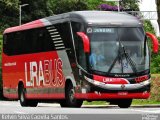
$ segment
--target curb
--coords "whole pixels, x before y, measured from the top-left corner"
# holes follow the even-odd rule
[[[117,105],[82,105],[82,108],[93,108],[91,107],[96,108],[105,108],[118,107]],[[131,105],[130,109],[131,108],[152,108],[159,107],[160,109],[160,104],[156,105],[158,104],[148,105],[149,104],[145,105]]]

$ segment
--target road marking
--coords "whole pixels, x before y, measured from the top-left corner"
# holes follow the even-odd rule
[[[60,107],[60,104],[50,103],[40,103],[39,102],[38,107]]]

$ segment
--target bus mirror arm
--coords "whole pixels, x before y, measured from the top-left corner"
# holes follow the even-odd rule
[[[90,42],[88,37],[85,33],[81,32],[77,32],[77,35],[80,36],[83,43],[84,51],[86,53],[90,53]]]
[[[158,51],[159,45],[158,40],[155,35],[148,32],[146,32],[146,34],[152,41],[153,47],[153,51],[154,53],[158,53]]]

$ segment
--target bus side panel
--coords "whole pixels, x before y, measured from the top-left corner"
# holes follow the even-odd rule
[[[3,53],[2,56],[2,71],[3,87],[3,93],[5,97],[12,99],[18,99],[18,83],[19,79],[24,80],[24,74],[22,70],[20,70],[19,63],[20,63],[19,61],[21,61],[22,60],[18,59],[19,60],[18,62],[17,59],[16,57],[8,56]]]
[[[67,68],[64,67],[65,65],[62,60],[58,55],[56,51],[52,52],[45,52],[33,54],[20,55],[14,56],[3,56],[3,69],[4,91],[4,95],[8,98],[13,98],[13,95],[15,95],[17,99],[18,95],[18,84],[21,80],[26,88],[27,98],[32,99],[59,99],[64,98],[64,90],[65,78],[64,73]]]

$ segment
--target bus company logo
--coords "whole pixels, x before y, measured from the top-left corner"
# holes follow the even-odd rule
[[[92,28],[87,28],[87,33],[92,33],[93,32]]]
[[[113,79],[111,78],[103,78],[103,81],[104,83],[113,82]]]
[[[35,61],[29,62],[25,62],[25,72],[26,86],[50,86],[48,85],[55,86],[62,86],[64,83],[64,78],[62,69],[63,65],[63,63],[61,59],[59,58],[57,59],[52,60],[54,61],[50,60],[46,60],[37,62]]]
[[[121,86],[122,89],[125,89],[125,85],[123,83]]]

